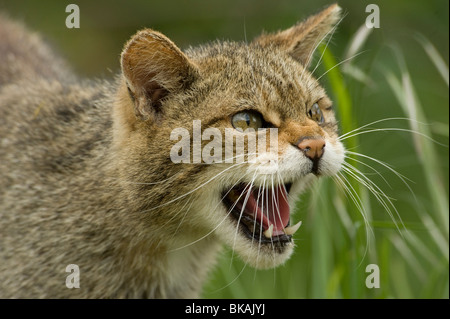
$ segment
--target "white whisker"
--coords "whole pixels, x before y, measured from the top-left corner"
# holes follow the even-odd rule
[[[344,14],[340,19],[335,25],[335,26],[328,31],[320,40],[316,42],[314,47],[309,54],[307,60],[305,64],[306,65],[308,66],[311,61],[312,58],[314,53],[317,49],[320,44],[331,34],[331,35],[326,45],[327,48],[331,38],[332,38],[337,27],[343,20],[346,16],[346,14]],[[320,63],[323,57],[324,53],[325,52],[323,52],[316,66],[312,72],[310,72],[312,75]],[[304,80],[303,79],[304,72],[305,72],[307,68],[305,67],[302,72],[300,76],[300,81]]]
[[[437,141],[425,134],[411,129],[397,128],[378,128],[374,129],[369,129],[357,132],[353,134],[338,138],[341,141],[352,137],[368,133],[377,132],[399,131],[403,132],[412,133],[416,134],[425,138],[439,145],[446,147],[448,147],[448,146]]]
[[[239,199],[238,199],[232,206],[219,223],[211,230],[206,234],[195,240],[187,244],[180,247],[169,250],[169,252],[174,251],[176,251],[185,248],[198,242],[209,236],[211,234],[227,219]],[[238,184],[240,183],[241,179],[239,179],[225,194],[218,203],[213,210],[214,210],[218,207],[217,206],[221,204],[223,200],[232,189],[234,187]],[[243,195],[241,194],[239,197],[239,198]]]
[[[250,182],[250,183],[245,186],[244,191],[240,194],[246,193],[246,197],[245,197],[241,211],[239,217],[236,227],[234,239],[230,266],[233,260],[235,248],[236,240],[239,228],[240,222],[241,219],[245,209],[246,205],[251,194],[255,178],[256,178],[256,170]]]
[[[344,193],[347,197],[347,193],[348,194],[360,213],[364,221],[366,233],[366,245],[364,254],[358,267],[360,266],[364,259],[364,257],[367,253],[369,248],[370,242],[370,234],[375,237],[373,230],[367,218],[367,214],[363,205],[360,197],[356,191],[346,177],[340,172],[332,178],[339,183],[336,183],[344,189]]]
[[[162,204],[156,206],[152,208],[143,211],[140,213],[145,213],[172,203],[182,198],[183,198],[192,193],[203,187],[229,170],[236,167],[236,166],[244,164],[245,163],[238,163],[230,166],[223,170],[219,173],[205,182],[186,193],[171,200]]]
[[[388,121],[398,120],[413,121],[409,118],[401,117],[391,117],[393,118],[388,118],[377,120],[361,126],[346,133],[339,136],[339,140],[344,137],[351,134],[356,131],[358,131],[375,124]],[[426,123],[418,122],[418,123],[426,125]]]
[[[315,80],[318,81],[329,72],[341,64],[346,62],[357,57],[358,56],[366,52],[367,51],[363,51],[341,61],[326,71],[320,76]]]

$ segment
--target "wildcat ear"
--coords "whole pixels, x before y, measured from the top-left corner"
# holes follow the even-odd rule
[[[304,21],[300,22],[288,29],[272,34],[264,34],[255,39],[254,42],[262,46],[267,47],[275,46],[280,47],[285,50],[295,59],[305,66],[308,67],[312,59],[312,55],[319,44],[329,34],[340,17],[341,8],[337,4],[333,4],[317,14],[310,17]]]
[[[121,64],[122,72],[125,78],[129,93],[134,103],[136,115],[142,120],[146,120],[150,118],[156,119],[161,114],[161,101],[168,95],[186,88],[194,79],[196,72],[196,67],[180,49],[169,39],[161,33],[148,29],[139,32],[131,38],[125,46],[121,56]]]

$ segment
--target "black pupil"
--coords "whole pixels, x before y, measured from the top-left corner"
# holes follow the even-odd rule
[[[321,111],[318,105],[316,104],[314,104],[308,112],[309,117],[314,120],[320,123],[324,122],[323,121],[323,119]]]
[[[245,115],[245,119],[246,123],[249,127],[250,123],[250,115],[247,113],[245,113],[244,117]]]

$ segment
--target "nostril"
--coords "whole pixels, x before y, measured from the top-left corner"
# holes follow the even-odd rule
[[[324,139],[320,138],[304,138],[298,143],[297,147],[309,158],[314,161],[319,159],[322,157],[326,143],[325,143]]]

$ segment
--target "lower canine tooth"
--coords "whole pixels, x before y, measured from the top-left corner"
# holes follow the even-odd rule
[[[299,221],[298,223],[292,226],[288,227],[285,228],[284,231],[286,235],[293,235],[300,227],[302,223],[302,221]]]
[[[271,224],[268,229],[264,231],[264,236],[268,238],[272,238],[273,230],[273,226],[274,228],[273,224]]]

